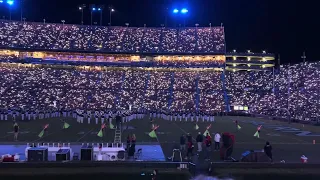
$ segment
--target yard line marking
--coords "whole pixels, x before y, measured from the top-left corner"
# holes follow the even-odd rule
[[[288,139],[293,139],[293,140],[301,142],[301,143],[298,144],[304,144],[302,143],[308,144],[308,142],[304,140],[292,137],[290,135],[283,133],[279,132],[280,135],[281,133],[282,137],[290,138]],[[270,129],[265,128],[262,130],[268,133],[271,133],[278,132]],[[231,120],[234,121],[234,118],[230,117],[227,118]],[[262,139],[267,141],[267,140],[263,138],[259,138]],[[244,132],[243,134],[245,134]]]
[[[0,137],[0,139],[5,138],[11,136],[13,136],[13,132],[12,134],[10,133],[4,136]],[[32,129],[27,129],[20,132],[27,131],[31,130]],[[19,137],[21,135],[19,132]]]
[[[37,141],[49,136],[58,132],[51,132],[53,133],[50,133],[44,136],[33,141],[31,142],[37,142]],[[57,131],[59,132],[61,131]]]
[[[94,129],[93,127],[92,129],[79,138],[76,142],[78,142],[82,139],[87,135],[93,131]]]

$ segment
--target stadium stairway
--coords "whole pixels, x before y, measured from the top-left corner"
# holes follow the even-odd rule
[[[172,104],[173,100],[173,93],[174,79],[175,73],[173,72],[171,73],[171,77],[170,92],[170,96],[168,100],[168,108],[170,108]]]
[[[143,97],[143,101],[142,101],[144,104],[144,100],[147,93],[148,85],[149,87],[150,75],[150,71],[148,71],[147,77],[145,83],[144,92]],[[143,106],[144,108],[146,107],[144,106]]]
[[[199,109],[200,95],[200,90],[198,85],[199,83],[200,76],[198,73],[197,75],[195,83],[196,89],[195,100],[196,110],[198,113]]]
[[[225,67],[222,74],[221,72],[221,78],[223,91],[224,95],[224,99],[226,107],[226,112],[230,112],[230,106],[228,97],[227,93],[226,84],[225,71],[226,73]]]
[[[125,78],[126,74],[127,73],[123,72],[121,82],[121,88],[119,92],[122,93],[124,88],[124,86],[123,88],[124,84],[126,77]],[[119,97],[120,99],[120,94],[117,94],[115,100],[115,104],[118,105],[120,101]]]

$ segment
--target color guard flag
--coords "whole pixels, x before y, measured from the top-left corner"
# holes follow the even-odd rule
[[[150,137],[153,138],[157,138],[157,136],[155,130],[152,130],[149,134]]]
[[[63,129],[68,129],[70,126],[68,123],[64,122]]]
[[[101,128],[97,135],[99,137],[103,137],[103,130],[106,126],[105,122],[104,124],[101,125]]]
[[[39,134],[38,137],[41,138],[43,137],[45,131],[49,126],[49,124],[46,124],[42,130]]]
[[[208,133],[209,136],[211,136],[209,131],[207,130],[206,130],[203,135],[204,136],[206,137]]]
[[[97,135],[99,137],[103,137],[103,132],[101,128]]]
[[[44,129],[39,133],[38,137],[41,138],[43,137],[44,133]]]
[[[259,137],[259,132],[257,130],[255,134],[254,133],[254,137],[260,138]]]
[[[237,125],[238,130],[242,129],[241,128],[241,126],[239,125]]]
[[[196,131],[197,129],[198,131],[199,127],[196,123],[195,128]]]
[[[257,131],[261,131],[260,130],[262,126],[261,124],[257,129]]]
[[[110,121],[109,125],[110,129],[114,129],[114,126],[111,121]]]

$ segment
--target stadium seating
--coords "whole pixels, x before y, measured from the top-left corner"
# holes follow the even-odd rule
[[[272,72],[265,71],[253,72],[255,71],[247,72],[227,72],[227,90],[229,95],[230,105],[238,105],[249,106],[251,109],[251,113],[266,115],[284,118],[288,118],[289,113],[293,119],[304,121],[317,121],[320,115],[319,111],[320,105],[320,62],[315,62],[311,63],[303,63],[291,65],[286,65],[282,66],[275,72],[274,87],[273,86],[273,76]]]
[[[26,64],[10,64],[4,63],[0,65],[0,108],[31,109],[48,109],[53,108],[53,101],[57,102],[58,107],[73,110],[78,108],[94,110],[105,109],[126,109],[130,107],[135,111],[147,110],[152,111],[191,112],[214,113],[227,111],[228,106],[240,105],[250,107],[250,113],[287,118],[290,112],[291,118],[306,121],[318,120],[320,113],[320,92],[320,62],[294,64],[281,66],[274,74],[270,71],[226,71],[228,72],[198,68],[198,70],[184,69],[184,67],[195,66],[200,64],[210,67],[210,61],[196,62],[192,64],[185,63],[181,66],[176,61],[166,61],[156,64],[151,68],[116,68],[108,67],[104,70],[92,70],[75,67],[42,66]],[[109,27],[70,25],[7,21],[0,20],[0,47],[7,48],[41,50],[126,53],[179,54],[225,54],[224,29],[220,27],[196,28],[153,28]],[[11,54],[0,56],[1,62],[9,62],[19,57]],[[170,69],[158,67],[171,63],[183,68]]]
[[[0,47],[5,47],[29,49],[40,50],[55,50],[74,51],[109,52],[135,53],[139,52],[144,53],[151,53],[155,54],[160,53],[181,53],[185,54],[202,53],[220,54],[225,52],[225,46],[224,31],[223,27],[208,27],[186,28],[153,28],[145,27],[141,28],[129,27],[113,27],[91,26],[87,26],[63,24],[55,24],[28,22],[20,22],[0,20]]]
[[[200,112],[207,113],[226,112],[226,104],[250,106],[250,113],[287,118],[288,114],[283,109],[288,107],[288,98],[289,100],[289,111],[293,119],[308,121],[316,120],[319,115],[319,81],[320,77],[319,62],[314,63],[304,63],[291,66],[282,66],[275,76],[275,85],[273,90],[272,72],[264,71],[243,71],[226,73],[226,92],[228,96],[228,101],[225,100],[221,76],[222,72],[218,71],[185,71],[181,70],[169,71],[162,69],[145,70],[123,69],[116,69],[110,68],[105,71],[96,71],[81,69],[38,67],[28,67],[24,65],[2,64],[0,68],[1,77],[0,82],[0,100],[1,108],[7,108],[48,109],[53,108],[53,101],[57,102],[58,106],[67,109],[89,109],[93,110],[100,109],[128,109],[130,104],[133,110],[144,110],[157,111],[162,110],[176,112]],[[290,91],[288,89],[288,82],[290,82]],[[290,79],[287,72],[291,72]],[[290,99],[287,93],[290,92]]]

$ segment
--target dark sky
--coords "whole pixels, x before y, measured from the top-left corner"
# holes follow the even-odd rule
[[[186,26],[194,26],[197,22],[201,26],[209,26],[210,21],[215,26],[219,26],[222,22],[225,27],[227,50],[231,51],[236,48],[239,51],[244,51],[248,49],[260,52],[263,50],[281,55],[281,63],[301,62],[302,51],[306,51],[308,61],[320,60],[318,51],[320,38],[320,14],[318,10],[317,1],[313,0],[205,0],[24,0],[24,15],[28,21],[40,21],[44,18],[49,22],[55,22],[59,23],[63,19],[68,23],[79,24],[81,19],[81,14],[78,9],[78,5],[83,4],[94,4],[98,5],[102,4],[107,7],[112,5],[116,11],[112,17],[113,25],[122,26],[127,22],[132,26],[143,26],[144,23],[148,26],[160,26],[160,24],[164,24],[167,13],[168,26],[174,26],[183,22],[182,18],[186,18]],[[174,7],[188,7],[189,13],[187,17],[176,17],[171,12]],[[12,11],[14,19],[20,19],[20,10],[17,4]],[[0,16],[8,16],[8,10],[1,3],[0,12]],[[90,24],[90,12],[87,8],[85,12],[85,24]],[[103,15],[105,25],[109,22],[109,14],[106,10]],[[99,13],[94,14],[94,21],[99,22]],[[166,12],[166,7],[170,9]]]

